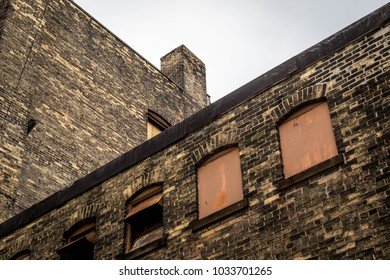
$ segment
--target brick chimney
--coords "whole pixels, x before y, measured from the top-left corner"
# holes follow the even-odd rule
[[[161,58],[161,71],[177,84],[185,91],[183,93],[186,98],[189,106],[187,106],[186,115],[188,116],[203,108],[208,105],[208,96],[206,92],[206,72],[204,63],[198,58],[185,46],[180,46]]]

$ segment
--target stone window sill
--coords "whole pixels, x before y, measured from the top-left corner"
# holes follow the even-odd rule
[[[167,245],[167,237],[165,236],[163,237],[143,246],[135,250],[118,257],[120,259],[125,259],[129,260],[133,259],[137,259],[160,248]]]
[[[191,225],[192,229],[192,232],[197,231],[214,223],[218,221],[234,214],[248,207],[249,203],[248,202],[248,198],[244,198],[244,199],[231,205],[224,208],[202,219],[194,221]]]
[[[306,170],[303,171],[289,178],[285,179],[284,179],[276,184],[279,189],[282,190],[287,188],[292,185],[304,180],[319,173],[324,171],[330,168],[338,165],[342,163],[344,163],[344,154],[339,154]]]

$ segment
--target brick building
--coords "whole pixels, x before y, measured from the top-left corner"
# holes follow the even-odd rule
[[[147,137],[147,122],[152,118],[164,127],[177,123],[205,106],[207,101],[204,64],[183,46],[164,57],[161,61],[164,74],[94,20],[70,0],[54,1],[0,0],[0,136],[2,140],[0,148],[1,181],[0,198],[0,222],[36,203],[145,141]]]
[[[390,259],[389,170],[389,33],[390,3],[381,8],[257,78],[216,102],[178,122],[169,114],[163,117],[174,125],[141,144],[135,144],[129,150],[32,206],[0,224],[0,258],[65,259],[83,258],[108,259]],[[162,60],[178,66],[162,65],[162,69],[172,80],[191,81],[193,88],[203,88],[203,84],[193,80],[199,76],[194,74],[187,79],[176,72],[189,68],[176,63],[178,53],[189,53],[182,47],[165,56]],[[166,80],[167,86],[174,88],[175,84],[153,67],[149,66],[154,78]],[[99,146],[91,143],[88,156],[93,157],[100,152]],[[64,5],[64,14],[75,7],[70,1],[55,1]],[[77,86],[84,72],[75,72]],[[206,95],[192,94],[195,103]],[[86,30],[97,24],[87,19]],[[34,89],[27,78],[21,85]],[[106,32],[102,42],[113,36]],[[49,176],[44,180],[55,181],[56,177]],[[6,34],[7,16],[2,35]],[[123,44],[116,50],[122,54]],[[116,77],[107,76],[107,83]]]

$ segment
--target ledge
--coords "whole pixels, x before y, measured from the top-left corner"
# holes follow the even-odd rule
[[[143,246],[135,250],[125,254],[118,256],[118,259],[122,259],[129,260],[137,259],[158,249],[162,247],[167,245],[167,237],[165,236],[163,237]]]
[[[197,231],[218,221],[234,214],[248,207],[249,203],[248,202],[248,198],[244,198],[244,199],[231,205],[226,207],[221,210],[210,215],[202,219],[192,222],[191,226],[192,228],[192,232]]]
[[[284,179],[276,184],[277,188],[281,190],[285,189],[289,187],[294,184],[295,184],[315,175],[339,164],[344,163],[344,154],[339,154],[310,168],[303,171],[287,179]]]
[[[181,140],[191,133],[201,128],[228,111],[246,100],[259,94],[268,88],[287,78],[291,74],[300,71],[352,42],[362,36],[384,25],[390,19],[390,4],[387,4],[363,18],[313,46],[258,77],[179,123],[167,129],[155,137],[136,147],[74,182],[66,188],[57,192],[0,224],[0,238],[9,234],[17,229],[30,223],[36,219],[59,207],[78,196],[92,189],[96,186],[151,156]]]

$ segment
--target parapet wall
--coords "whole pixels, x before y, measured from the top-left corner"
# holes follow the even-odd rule
[[[89,217],[96,218],[96,240],[94,253],[95,259],[132,258],[131,254],[124,254],[125,234],[126,201],[143,188],[157,184],[163,184],[163,228],[167,243],[139,257],[146,259],[389,259],[390,252],[388,228],[389,220],[388,134],[389,130],[389,57],[390,13],[387,5],[372,14],[279,66],[157,136],[77,181],[68,189],[0,225],[1,240],[0,257],[6,260],[21,250],[31,250],[32,259],[58,259],[57,249],[63,246],[63,234],[75,223]],[[278,126],[293,111],[320,100],[328,104],[338,155],[336,159],[290,180],[284,178]],[[216,152],[233,145],[238,148],[241,168],[244,203],[223,209],[200,227],[198,221],[197,171],[200,164]],[[78,184],[85,187],[84,192],[76,193]]]
[[[61,189],[145,141],[147,137],[147,111],[151,110],[161,115],[172,124],[178,123],[190,112],[194,112],[203,106],[193,101],[187,102],[182,89],[132,49],[97,22],[70,0],[43,1],[8,0],[7,12],[4,13],[5,1],[0,1],[0,30],[3,30],[0,42],[0,115],[1,127],[0,136],[2,140],[0,152],[1,175],[0,206],[0,222],[4,220]]]

